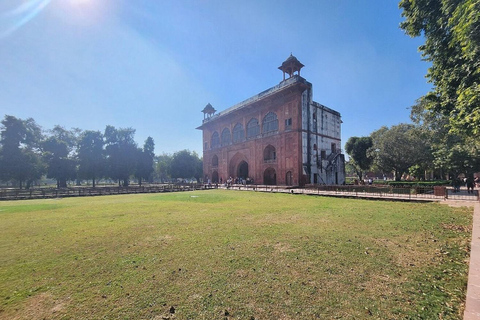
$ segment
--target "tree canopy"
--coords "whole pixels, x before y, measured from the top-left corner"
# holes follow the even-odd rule
[[[0,179],[4,181],[15,181],[21,189],[25,181],[28,187],[34,180],[39,179],[44,172],[45,168],[42,162],[38,150],[39,144],[42,139],[41,128],[37,125],[33,119],[22,120],[13,116],[6,115],[4,119],[1,123],[0,154]]]
[[[403,174],[407,172],[411,166],[420,164],[425,165],[428,163],[428,158],[431,153],[428,142],[424,139],[423,132],[412,124],[401,124],[391,127],[382,127],[371,134],[373,146],[370,150],[376,166],[386,172],[395,172],[395,180],[400,180]]]
[[[425,60],[431,62],[427,77],[434,86],[433,90],[424,97],[428,112],[439,113],[447,117],[449,121],[449,128],[453,131],[476,136],[480,135],[480,1],[476,0],[401,0],[399,6],[402,10],[402,15],[405,19],[401,24],[401,28],[411,37],[425,36],[425,43],[419,48]]]
[[[371,167],[373,159],[369,153],[369,149],[373,146],[373,142],[371,137],[350,137],[345,146],[345,150],[350,157],[350,163],[353,167],[360,181],[363,179],[363,173]]]
[[[177,152],[173,155],[171,163],[171,176],[174,178],[182,178],[189,179],[195,177],[199,181],[202,175],[202,162],[196,153],[188,150],[184,150]]]
[[[92,131],[88,130],[83,132],[79,140],[78,149],[78,166],[79,164],[78,173],[80,178],[92,180],[92,186],[95,187],[97,179],[101,178],[105,173],[105,167],[106,163],[105,158],[104,143],[103,134],[99,131]]]
[[[81,179],[91,180],[94,187],[99,179],[109,178],[117,181],[125,186],[129,185],[129,181],[134,175],[140,184],[144,181],[152,182],[154,167],[154,155],[155,144],[152,138],[148,137],[145,142],[143,148],[138,148],[134,139],[135,129],[131,128],[116,128],[112,126],[106,126],[105,133],[88,130],[84,131],[75,128],[68,130],[63,127],[56,125],[53,129],[44,131],[31,119],[22,120],[12,116],[6,115],[0,125],[0,181],[10,183],[21,188],[26,182],[27,186],[44,176],[55,179],[59,188],[66,187],[68,181],[76,180],[79,184]]]
[[[154,172],[154,156],[155,158],[154,149],[155,145],[152,137],[148,137],[145,142],[143,148],[138,150],[137,155],[137,162],[135,174],[140,184],[142,183],[142,180],[151,181],[152,177],[152,173]]]
[[[57,179],[57,187],[66,187],[68,180],[76,179],[76,161],[73,152],[77,144],[77,136],[78,130],[69,130],[57,125],[50,132],[50,136],[42,142],[42,147],[44,152],[44,156],[47,167],[47,177]]]

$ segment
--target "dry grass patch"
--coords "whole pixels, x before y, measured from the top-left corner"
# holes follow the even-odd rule
[[[219,190],[151,195],[131,195],[45,201],[1,202],[0,210],[0,319],[224,319],[461,319],[466,287],[472,209],[428,204],[399,203]]]

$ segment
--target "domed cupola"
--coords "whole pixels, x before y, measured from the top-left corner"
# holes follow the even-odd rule
[[[289,74],[289,78],[293,76],[296,71],[299,76],[300,76],[300,71],[303,66],[304,68],[304,66],[296,57],[291,54],[282,64],[278,69],[280,69],[283,73],[283,80],[285,80],[285,74]]]

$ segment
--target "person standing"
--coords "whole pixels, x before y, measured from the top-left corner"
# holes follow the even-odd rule
[[[470,195],[471,192],[473,195],[474,191],[473,193],[474,187],[474,180],[473,175],[469,175],[467,178],[466,183],[467,187],[467,191]]]

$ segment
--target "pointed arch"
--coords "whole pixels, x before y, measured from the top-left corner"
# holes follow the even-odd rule
[[[237,123],[234,127],[233,132],[233,143],[237,143],[241,142],[245,140],[245,131],[242,124],[241,123]]]
[[[286,185],[288,186],[292,186],[293,184],[293,176],[291,171],[288,171],[286,174]]]
[[[270,167],[264,171],[264,184],[267,185],[276,185],[276,172],[274,168]]]
[[[213,171],[212,176],[212,183],[217,183],[219,182],[219,178],[218,173],[217,171]]]
[[[253,118],[248,122],[247,127],[247,139],[251,139],[255,138],[259,135],[260,131],[260,128],[258,120],[255,118]]]
[[[272,112],[268,112],[265,116],[262,122],[262,133],[264,134],[278,131],[278,119],[276,113]]]
[[[231,142],[231,134],[229,128],[224,128],[221,135],[221,145],[224,146],[229,145]]]
[[[219,135],[217,131],[216,131],[212,134],[211,139],[211,147],[212,149],[217,148],[220,146],[220,142]]]
[[[276,150],[274,146],[270,145],[266,146],[263,153],[264,157],[264,162],[267,163],[275,162],[276,160]]]

